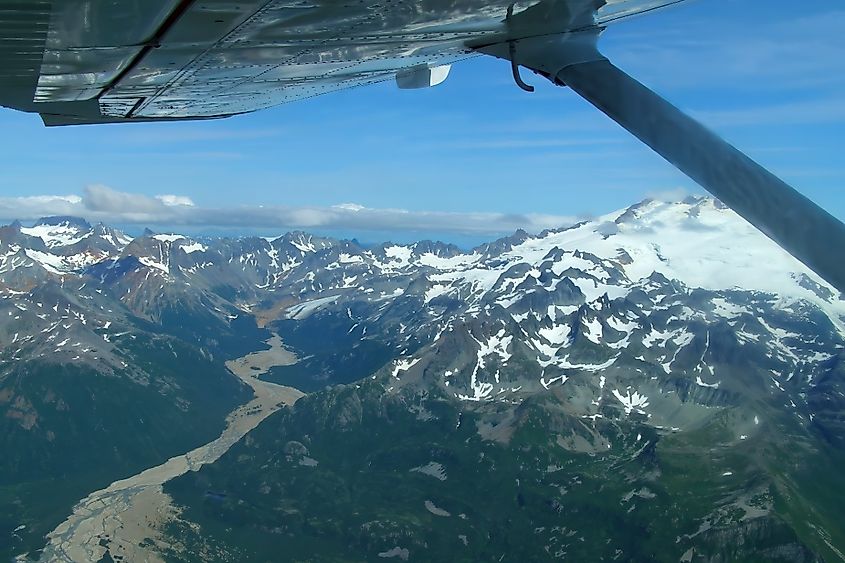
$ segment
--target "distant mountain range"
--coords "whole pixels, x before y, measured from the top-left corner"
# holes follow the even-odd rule
[[[845,300],[830,286],[714,199],[694,198],[680,203],[646,202],[569,228],[532,235],[522,232],[467,251],[439,242],[369,245],[294,232],[275,238],[199,238],[150,231],[135,239],[109,227],[70,217],[44,218],[30,228],[17,223],[0,228],[0,407],[3,451],[14,452],[0,462],[0,538],[11,538],[10,555],[33,546],[87,491],[214,437],[227,413],[249,395],[221,363],[256,349],[275,331],[301,360],[263,377],[312,393],[293,407],[272,416],[216,463],[171,482],[168,490],[184,508],[182,521],[169,530],[175,547],[167,558],[192,560],[191,553],[216,553],[219,560],[265,560],[282,548],[303,560],[543,560],[837,560],[845,549],[840,503],[845,488],[837,476],[845,451]],[[57,475],[67,479],[66,498],[24,499]]]

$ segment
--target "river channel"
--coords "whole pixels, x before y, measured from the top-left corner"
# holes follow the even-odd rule
[[[160,562],[159,549],[168,547],[162,543],[161,527],[179,514],[172,504],[170,497],[163,492],[163,484],[171,479],[215,461],[259,423],[278,409],[291,405],[304,394],[296,389],[259,380],[258,376],[272,367],[297,363],[297,357],[285,348],[280,337],[275,334],[267,343],[271,349],[252,353],[226,363],[227,367],[254,390],[255,398],[228,415],[226,428],[217,439],[128,478],[113,482],[106,488],[93,492],[78,503],[69,517],[47,536],[49,541],[40,561],[63,562],[98,561],[107,553],[116,560],[139,562]]]

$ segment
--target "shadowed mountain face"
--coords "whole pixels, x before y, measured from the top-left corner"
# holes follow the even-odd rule
[[[0,555],[9,557],[43,545],[43,537],[68,515],[73,505],[90,492],[212,440],[222,431],[226,415],[253,394],[222,365],[243,346],[221,346],[230,334],[232,343],[250,337],[250,346],[258,346],[267,333],[247,319],[229,319],[217,312],[217,325],[208,322],[208,311],[189,302],[173,304],[169,323],[126,305],[134,295],[130,290],[118,294],[100,280],[85,274],[85,269],[120,256],[131,239],[110,228],[67,218],[50,218],[29,229],[13,225],[0,230],[0,452]]]
[[[182,519],[166,527],[174,543],[167,559],[268,560],[283,552],[298,560],[541,560],[835,560],[845,548],[838,498],[845,497],[836,469],[843,459],[845,301],[823,281],[713,199],[694,199],[676,205],[649,201],[565,230],[509,237],[467,252],[443,243],[368,246],[294,233],[272,240],[258,238],[193,240],[179,235],[149,233],[131,240],[113,229],[55,217],[28,229],[17,224],[0,229],[0,403],[18,463],[0,467],[12,492],[23,490],[21,467],[55,475],[61,448],[103,448],[111,475],[141,460],[117,433],[149,441],[148,458],[163,454],[177,439],[146,427],[155,408],[162,426],[183,424],[185,442],[203,437],[198,410],[217,423],[245,393],[222,369],[221,360],[248,353],[275,331],[301,361],[272,369],[264,378],[315,393],[269,418],[217,462],[172,481],[166,488],[184,508]],[[0,532],[33,521],[15,507]],[[77,428],[71,436],[48,425],[53,419]],[[109,415],[115,409],[138,409],[139,419]],[[149,390],[142,406],[131,399]]]

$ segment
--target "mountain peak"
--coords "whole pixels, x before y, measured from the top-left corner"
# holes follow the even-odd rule
[[[532,237],[526,231],[520,228],[515,231],[512,235],[500,238],[492,242],[483,244],[474,248],[473,251],[482,254],[499,254],[507,251],[518,245],[524,243]]]
[[[70,216],[55,216],[51,217],[44,217],[38,220],[33,227],[23,227],[19,229],[22,234],[40,239],[49,248],[65,247],[73,245],[90,236],[93,232],[91,225],[83,219]]]

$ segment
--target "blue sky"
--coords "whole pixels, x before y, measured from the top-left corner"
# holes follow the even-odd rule
[[[681,197],[685,193],[702,193],[695,185],[574,94],[523,72],[538,91],[527,95],[513,85],[506,62],[479,57],[455,66],[447,82],[433,89],[401,92],[391,83],[342,92],[249,115],[214,122],[104,126],[45,129],[37,116],[0,110],[0,219],[30,219],[53,204],[32,196],[61,195],[95,196],[141,207],[156,195],[171,194],[198,207],[230,210],[282,206],[322,217],[304,226],[310,230],[374,240],[410,240],[427,236],[469,244],[524,226],[533,230],[622,208],[648,196]],[[845,218],[845,164],[841,155],[845,131],[845,8],[837,3],[776,0],[691,0],[681,6],[613,25],[604,35],[600,46],[612,61],[701,120],[839,218]],[[321,211],[349,203],[379,211],[368,224],[336,224]],[[224,230],[273,234],[304,223],[254,226],[247,221]],[[140,223],[150,218],[116,217],[114,223]],[[181,230],[222,231],[220,226],[195,226]]]

